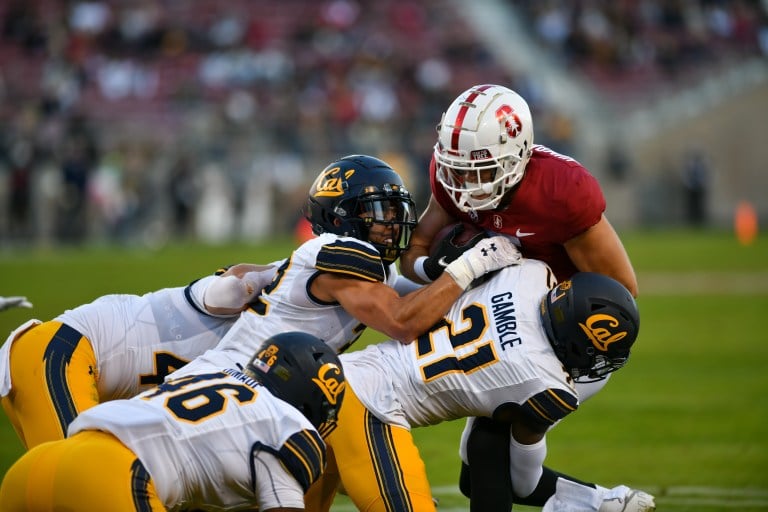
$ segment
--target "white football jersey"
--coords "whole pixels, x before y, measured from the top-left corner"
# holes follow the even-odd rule
[[[161,383],[166,375],[218,343],[236,320],[237,316],[219,317],[208,314],[201,306],[204,289],[215,276],[207,276],[186,287],[167,288],[142,295],[107,295],[63,313],[54,319],[75,328],[90,341],[96,357],[100,401],[131,397],[142,390]]]
[[[322,271],[372,281],[379,281],[393,287],[398,276],[394,263],[385,268],[377,250],[369,243],[353,238],[324,234],[302,244],[279,268],[273,280],[239,317],[235,324],[214,349],[210,350],[172,376],[193,374],[210,365],[217,367],[245,367],[253,356],[263,340],[278,333],[299,330],[320,338],[338,353],[342,352],[359,338],[366,327],[344,310],[337,302],[329,303],[318,300],[309,291],[312,282]]]
[[[510,402],[529,408],[541,422],[555,422],[578,406],[578,397],[569,376],[555,355],[540,323],[539,310],[540,300],[555,282],[552,272],[546,264],[535,260],[524,260],[521,264],[505,268],[483,285],[462,295],[441,322],[410,344],[405,345],[393,340],[370,346],[361,351],[341,355],[347,382],[367,408],[382,421],[408,428],[431,425],[444,421],[469,416],[491,416],[499,405]]]
[[[251,377],[236,370],[223,370],[170,381],[130,399],[106,402],[82,412],[69,427],[69,437],[82,430],[99,430],[111,433],[136,454],[151,476],[159,497],[170,511],[189,509],[216,510],[251,510],[257,505],[263,509],[282,507],[303,508],[303,493],[320,475],[326,463],[325,445],[316,429],[300,411],[276,397]]]

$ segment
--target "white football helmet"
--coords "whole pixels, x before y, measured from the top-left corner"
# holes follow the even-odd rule
[[[532,151],[533,141],[533,121],[527,102],[514,91],[499,85],[486,84],[474,86],[458,96],[443,115],[438,131],[438,141],[434,148],[437,178],[460,210],[464,212],[472,210],[491,210],[497,207],[505,193],[521,180]]]

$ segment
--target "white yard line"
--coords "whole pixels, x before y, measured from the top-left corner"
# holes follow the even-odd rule
[[[655,495],[657,506],[678,507],[691,507],[714,508],[718,510],[731,509],[737,510],[746,507],[768,509],[768,489],[750,488],[726,488],[699,486],[676,486],[663,489],[652,486],[638,486],[642,489]],[[432,488],[433,495],[437,497],[444,496],[459,496],[460,492],[457,486],[438,486]],[[352,512],[356,510],[352,504],[339,504],[332,507],[333,512]],[[452,507],[448,508],[438,506],[438,512],[466,512],[465,508]]]

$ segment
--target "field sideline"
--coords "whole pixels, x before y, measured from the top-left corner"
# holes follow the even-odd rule
[[[768,239],[762,235],[749,247],[739,246],[729,232],[656,231],[620,233],[638,273],[640,286],[641,334],[628,366],[613,377],[609,385],[549,435],[548,466],[608,486],[626,484],[655,492],[660,511],[733,511],[754,512],[768,510],[768,378],[764,369],[768,354],[768,331],[763,320],[768,310]],[[125,248],[103,248],[19,251],[0,249],[0,295],[26,295],[35,304],[34,310],[12,310],[0,313],[0,336],[32,316],[46,320],[64,310],[110,292],[141,293],[162,287],[182,285],[223,265],[240,261],[265,262],[284,256],[294,243],[286,238],[262,244],[207,247],[196,245],[169,246],[153,251]],[[442,510],[467,510],[466,500],[456,490],[458,470],[457,441],[464,422],[452,422],[414,431]],[[21,446],[4,416],[0,414],[0,475],[21,455]],[[376,332],[366,332],[360,345],[382,339]],[[341,497],[334,510],[354,510]]]

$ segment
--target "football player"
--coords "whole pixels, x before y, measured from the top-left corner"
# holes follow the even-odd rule
[[[429,249],[436,234],[445,226],[461,220],[495,233],[503,233],[517,238],[524,256],[547,262],[559,280],[567,279],[576,271],[600,272],[617,279],[636,296],[638,291],[635,273],[620,239],[604,214],[606,202],[599,183],[578,161],[540,145],[534,145],[533,121],[526,101],[514,91],[502,86],[486,84],[472,87],[457,97],[444,114],[438,128],[438,140],[434,149],[429,171],[431,194],[428,205],[412,237],[410,249],[402,255],[402,272],[417,282],[430,282],[440,275],[441,267],[437,261],[429,258]]]
[[[102,403],[81,413],[71,425],[67,439],[42,444],[29,451],[8,470],[0,488],[0,509],[6,511],[37,510],[75,510],[84,512],[110,510],[154,511],[177,510],[238,510],[285,511],[304,510],[303,495],[326,466],[326,448],[318,429],[332,427],[344,397],[345,379],[336,353],[321,340],[305,333],[289,332],[267,339],[244,369],[220,369],[164,383],[133,398]]]
[[[623,244],[605,215],[606,202],[598,181],[577,161],[534,142],[533,120],[528,104],[520,95],[501,85],[485,84],[472,87],[460,94],[443,114],[429,170],[431,193],[429,203],[414,232],[409,250],[403,254],[401,268],[404,275],[418,282],[429,282],[439,276],[442,268],[439,257],[429,257],[433,239],[445,226],[462,221],[492,232],[516,237],[524,257],[542,260],[550,266],[559,280],[567,279],[577,271],[599,272],[618,280],[636,297],[638,290],[636,276]],[[461,455],[466,463],[466,446],[470,429],[476,429],[470,440],[486,445],[489,455],[503,451],[503,441],[490,422],[469,420],[462,438]],[[512,503],[500,494],[479,490],[471,494],[484,503],[478,508],[488,512],[510,510]],[[540,489],[527,501],[516,498],[517,503],[541,506],[545,497],[554,492],[558,474],[546,468]],[[510,487],[503,471],[491,463],[484,463],[481,481],[488,483],[489,488]],[[582,400],[601,389],[607,379],[582,387]],[[461,490],[469,496],[469,468],[465,463],[462,468]],[[482,432],[489,429],[484,441]]]
[[[274,267],[240,264],[198,280],[185,287],[167,288],[141,295],[115,294],[103,296],[91,302],[66,311],[50,321],[30,320],[14,331],[0,350],[0,394],[3,407],[25,447],[30,448],[43,442],[64,438],[68,426],[79,413],[101,402],[118,398],[127,398],[161,382],[167,374],[218,343],[256,293],[274,274]]]
[[[397,172],[382,160],[366,155],[350,155],[330,164],[321,171],[311,187],[304,212],[317,236],[298,247],[280,266],[272,282],[261,291],[215,348],[207,351],[173,375],[183,375],[196,372],[199,366],[227,367],[245,364],[256,346],[266,337],[288,330],[300,329],[321,338],[338,353],[344,352],[369,327],[407,344],[439,319],[471,283],[487,273],[520,261],[519,251],[509,239],[502,237],[486,238],[448,265],[441,276],[428,286],[414,288],[413,283],[400,277],[395,262],[407,247],[416,221],[414,201]],[[397,292],[403,282],[411,291],[403,295]]]
[[[328,510],[339,481],[359,509],[372,512],[417,510],[421,512],[435,510],[424,466],[409,429],[470,416],[492,419],[513,433],[509,453],[505,449],[513,490],[520,496],[528,496],[538,485],[546,452],[545,433],[558,422],[579,407],[580,399],[575,380],[600,378],[624,366],[639,330],[639,312],[631,293],[617,281],[598,273],[578,273],[551,290],[555,278],[546,264],[536,260],[526,260],[519,265],[503,269],[485,283],[461,296],[443,319],[409,345],[389,341],[339,356],[347,379],[345,402],[335,429],[326,438],[331,456],[328,469],[306,496],[307,510]]]

